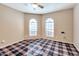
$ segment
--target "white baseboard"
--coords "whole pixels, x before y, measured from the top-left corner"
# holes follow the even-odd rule
[[[5,47],[13,44],[24,40],[24,37],[23,40],[21,40],[14,42],[11,43],[3,46],[0,46],[0,48],[4,48]]]
[[[79,52],[79,45],[75,43],[74,44],[74,45]]]

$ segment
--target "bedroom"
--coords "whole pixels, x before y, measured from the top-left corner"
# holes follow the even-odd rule
[[[78,12],[79,8],[79,4],[75,3],[40,3],[42,4],[37,3],[1,3],[0,6],[0,55],[3,56],[9,56],[13,55],[18,56],[27,56],[31,55],[36,56],[67,56],[65,55],[71,56],[75,56],[75,55],[79,56],[79,42],[78,37],[79,39],[78,33],[79,35],[78,31],[79,25],[78,27],[79,22],[78,24],[79,15],[78,17],[79,11]],[[32,5],[34,4],[34,6]],[[43,7],[40,7],[41,6]]]

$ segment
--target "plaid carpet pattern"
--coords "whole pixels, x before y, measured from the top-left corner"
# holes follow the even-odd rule
[[[73,44],[65,43],[51,40],[45,39],[38,39],[34,40],[30,39],[31,40],[24,40],[19,42],[6,47],[0,49],[0,56],[79,56],[79,51],[77,51],[77,50],[74,46]]]

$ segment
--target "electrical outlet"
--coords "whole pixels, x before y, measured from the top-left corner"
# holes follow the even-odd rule
[[[2,40],[1,43],[5,43],[5,40]]]
[[[79,46],[79,43],[76,43],[77,46]]]

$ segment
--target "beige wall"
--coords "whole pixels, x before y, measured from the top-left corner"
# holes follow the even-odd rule
[[[74,9],[74,23],[73,21],[74,25],[74,29],[73,27],[74,31],[74,43],[73,41],[74,45],[78,48],[79,51],[79,4],[77,4]]]
[[[24,14],[22,13],[7,7],[2,5],[0,5],[0,43],[0,48],[6,46],[10,44],[12,44],[21,40],[23,40],[24,36],[24,27],[23,29],[24,23]],[[5,43],[1,43],[3,40],[4,42]]]
[[[45,32],[44,29],[45,31],[44,26],[44,20],[49,17],[50,17],[54,20],[55,24],[54,23],[55,26],[55,30],[54,28],[55,34],[54,32],[55,36],[52,40],[55,40],[65,42],[72,43],[73,39],[73,29],[72,31],[73,27],[73,23],[72,25],[73,21],[73,9],[67,9],[69,10],[64,10],[56,12],[43,15],[43,22],[42,20],[43,24],[42,26],[43,30],[41,31]],[[66,34],[65,33],[65,38],[63,40],[63,35],[61,33],[63,30]],[[45,37],[45,34],[43,32],[43,37]]]
[[[72,36],[73,38],[73,31],[72,33],[73,29],[72,31],[73,27],[72,29],[73,25],[72,22],[73,24],[73,18],[72,20],[73,16],[73,9],[67,9],[69,10],[64,10],[53,13],[52,13],[41,15],[27,14],[25,14],[25,19],[24,23],[25,21],[24,25],[25,23],[24,29],[25,27],[25,37],[28,37],[29,39],[29,27],[28,26],[30,18],[34,18],[38,20],[39,25],[38,29],[39,28],[38,34],[37,37],[40,37],[47,38],[45,35],[44,22],[45,19],[49,17],[52,17],[50,18],[54,19],[55,23],[55,37],[50,39],[64,42],[72,43],[73,39]],[[64,31],[66,33],[65,36],[67,38],[63,39],[61,38],[63,38],[61,34],[61,31]],[[34,38],[36,37],[31,37]]]

